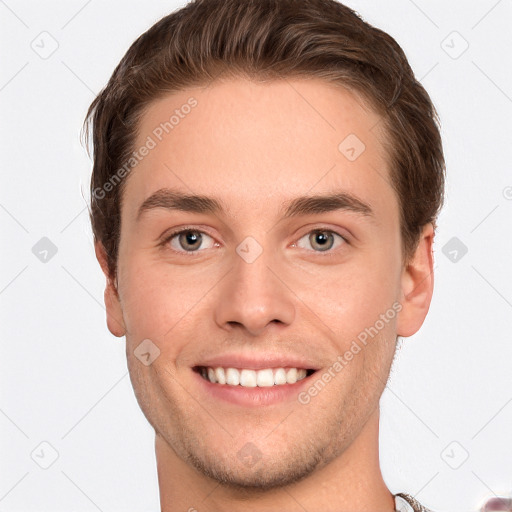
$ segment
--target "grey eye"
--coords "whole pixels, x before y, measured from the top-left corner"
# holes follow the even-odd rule
[[[308,249],[300,242],[306,239],[306,245],[308,242],[315,252],[324,252],[328,251],[333,248],[334,244],[336,243],[336,239],[338,239],[338,244],[336,247],[343,243],[345,241],[343,237],[336,233],[329,230],[314,230],[303,237],[298,241],[297,246]]]
[[[208,235],[202,232],[194,230],[184,230],[172,236],[170,240],[172,248],[179,252],[196,252],[201,246],[205,240],[209,240],[213,242],[213,239]]]

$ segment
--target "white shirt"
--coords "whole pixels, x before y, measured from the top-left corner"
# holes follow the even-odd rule
[[[395,496],[395,508],[396,512],[413,512],[413,510],[411,506],[402,498],[398,496]]]
[[[421,511],[430,512],[425,508],[423,507],[413,499],[413,500],[419,508],[414,508],[403,498],[401,496],[395,495],[395,508],[396,512],[423,512]]]

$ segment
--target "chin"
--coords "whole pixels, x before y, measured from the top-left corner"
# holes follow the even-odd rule
[[[230,462],[226,463],[218,460],[214,462],[203,457],[199,458],[191,454],[190,462],[199,472],[236,493],[243,494],[256,494],[265,492],[269,490],[283,487],[301,481],[312,473],[323,460],[320,454],[310,457],[306,464],[302,461],[296,459],[285,461],[266,460],[261,459],[252,466],[246,465],[237,459],[232,458]]]
[[[251,442],[247,442],[238,451],[234,446],[238,443],[233,443],[229,446],[210,446],[204,442],[196,443],[185,442],[181,447],[181,456],[200,473],[238,495],[255,494],[299,482],[310,475],[318,468],[325,465],[336,456],[328,442],[317,444],[303,440],[292,440],[284,438],[279,450],[276,446],[266,445],[258,447]]]

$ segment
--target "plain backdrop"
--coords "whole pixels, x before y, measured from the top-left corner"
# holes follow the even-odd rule
[[[1,332],[0,373],[0,511],[157,511],[159,504],[153,431],[138,407],[127,371],[124,340],[113,337],[106,328],[103,300],[104,278],[95,259],[86,205],[92,163],[78,138],[86,110],[134,39],[164,15],[185,3],[181,1],[91,0],[0,0],[0,136],[2,185],[0,189],[0,215],[2,242],[0,274]],[[509,0],[424,0],[352,1],[346,2],[370,22],[390,33],[403,47],[416,74],[431,95],[441,117],[448,176],[446,205],[441,215],[435,246],[435,292],[428,317],[418,334],[404,340],[382,399],[381,462],[386,483],[393,492],[406,491],[437,512],[476,511],[486,497],[512,494],[512,168],[512,74],[510,65],[512,4]]]

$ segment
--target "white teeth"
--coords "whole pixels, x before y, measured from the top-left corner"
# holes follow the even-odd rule
[[[215,371],[215,375],[217,382],[221,384],[225,384],[226,382],[226,380],[224,370],[222,367],[218,367],[213,371]]]
[[[274,385],[274,378],[272,369],[266,369],[257,372],[257,383],[258,387],[269,387]]]
[[[245,369],[239,370],[235,368],[210,367],[206,368],[201,368],[201,375],[208,380],[213,383],[225,384],[233,386],[254,387],[269,387],[276,385],[293,384],[307,376],[307,369],[290,368],[286,370],[282,368],[257,370]]]
[[[287,384],[286,377],[286,371],[282,368],[278,368],[280,369],[277,369],[274,375],[274,383],[277,385]]]
[[[297,382],[297,369],[295,368],[291,368],[287,371],[286,375],[286,379],[288,384],[293,384]]]
[[[226,371],[226,383],[229,385],[235,386],[239,385],[240,381],[240,373],[237,369],[231,368],[227,368]]]
[[[243,369],[240,374],[240,385],[246,387],[256,387],[257,385],[256,371],[253,370]]]

